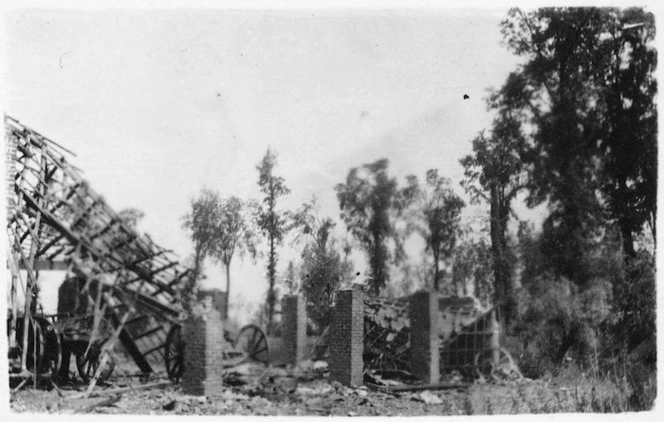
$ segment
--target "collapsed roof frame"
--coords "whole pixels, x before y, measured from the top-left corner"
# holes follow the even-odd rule
[[[24,293],[33,292],[37,284],[37,275],[39,270],[64,270],[86,281],[86,290],[89,282],[102,280],[116,300],[108,303],[107,316],[113,325],[120,329],[120,341],[144,374],[153,372],[153,365],[165,357],[164,349],[169,326],[180,321],[184,314],[181,295],[182,288],[190,283],[193,271],[180,265],[172,252],[157,245],[146,235],[140,235],[131,227],[89,186],[76,167],[69,163],[64,155],[73,153],[11,117],[5,115],[5,131],[7,155],[7,224],[10,256],[8,262],[11,275],[10,300],[11,324],[8,332],[11,346],[19,312],[17,296],[21,269],[27,273]],[[35,312],[31,299],[33,294],[25,294],[24,323],[27,338],[27,320]],[[136,330],[123,325],[143,321]],[[126,297],[132,297],[136,303],[127,303]],[[25,371],[25,346],[22,366]]]

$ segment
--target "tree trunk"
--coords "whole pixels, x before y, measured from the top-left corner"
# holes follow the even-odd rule
[[[554,359],[554,364],[559,365],[561,364],[566,353],[571,348],[574,343],[575,337],[572,333],[567,333],[563,339],[563,340]]]
[[[628,206],[624,203],[619,205],[620,209],[619,214],[622,216],[618,219],[620,228],[623,246],[623,252],[627,258],[633,258],[636,254],[634,247],[634,241],[632,232],[627,215],[629,213]],[[619,185],[620,192],[627,192],[626,178],[622,176]]]
[[[225,267],[226,275],[226,295],[225,300],[224,315],[222,315],[225,321],[226,320],[228,319],[229,312],[230,286],[230,261],[226,262],[228,263],[224,263]]]
[[[439,258],[438,254],[434,251],[433,256],[434,254],[434,289],[436,292],[440,290],[439,281],[440,274],[439,265]]]
[[[507,223],[509,215],[509,208],[505,207],[497,187],[492,185],[491,192],[490,227],[490,235],[492,244],[494,277],[494,303],[506,305],[505,311],[501,314],[507,325],[511,319],[512,314],[511,303],[511,295],[510,264],[507,255],[507,244],[506,235]]]
[[[274,236],[270,235],[270,247],[268,267],[269,287],[267,300],[268,304],[268,316],[267,333],[269,336],[272,332],[274,309],[276,300],[274,288],[275,284],[276,262],[274,239]]]

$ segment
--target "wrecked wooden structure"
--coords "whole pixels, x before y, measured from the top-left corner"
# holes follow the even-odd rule
[[[69,151],[9,116],[5,116],[5,132],[7,155],[7,216],[9,284],[8,344],[11,376],[56,376],[61,369],[67,370],[69,353],[75,354],[81,378],[90,378],[100,365],[101,353],[106,343],[115,337],[142,372],[147,375],[169,360],[167,338],[170,327],[179,322],[183,313],[181,291],[190,281],[191,271],[179,264],[172,252],[154,243],[149,236],[139,234],[94,191],[83,178],[80,171],[68,162]],[[35,302],[39,273],[50,270],[66,271],[66,280],[61,287],[58,314],[42,315]]]
[[[328,359],[331,377],[345,384],[358,385],[362,383],[364,373],[393,377],[418,379],[429,384],[436,383],[445,378],[494,380],[520,378],[520,373],[509,353],[501,346],[500,305],[483,310],[471,297],[444,297],[434,292],[420,291],[408,297],[392,299],[370,297],[360,289],[337,292],[335,308],[331,324],[312,351],[311,358],[316,359]]]
[[[92,384],[109,376],[113,370],[113,348],[117,341],[145,376],[164,368],[171,381],[180,381],[184,366],[184,340],[181,331],[187,315],[183,304],[192,300],[193,275],[191,270],[181,265],[171,251],[159,246],[146,234],[137,233],[131,222],[109,207],[81,176],[81,171],[67,161],[67,156],[73,153],[9,116],[5,116],[7,213],[9,292],[8,335],[10,378],[63,380],[67,378],[71,356],[75,357],[80,378]],[[267,362],[269,358],[266,337],[259,327],[249,324],[235,335],[220,329],[225,342],[209,345],[212,349],[230,346],[221,352],[224,359],[239,358]],[[40,271],[64,270],[64,281],[59,289],[57,314],[45,315],[37,305]]]

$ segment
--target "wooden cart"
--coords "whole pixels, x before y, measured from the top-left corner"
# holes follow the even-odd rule
[[[90,381],[99,367],[102,348],[111,336],[113,330],[110,324],[106,319],[102,319],[98,327],[93,327],[93,315],[71,315],[67,314],[43,315],[38,314],[29,316],[26,368],[34,374],[42,378],[50,378],[56,381],[63,381],[69,378],[69,364],[71,354],[75,357],[77,371],[81,379],[86,383]],[[22,316],[17,319],[16,343],[19,346],[9,353],[19,359],[23,351],[23,330],[26,319]],[[116,363],[111,359],[107,359],[104,367],[101,371],[98,380],[103,382],[111,376]]]

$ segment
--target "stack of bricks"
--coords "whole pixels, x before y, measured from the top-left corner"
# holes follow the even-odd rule
[[[412,373],[426,383],[437,383],[440,378],[440,364],[439,360],[440,334],[439,304],[440,294],[436,292],[421,291],[413,294],[410,299],[409,306],[409,314],[411,331],[410,344],[410,360]]]
[[[330,340],[329,344],[330,354],[328,361],[331,381],[337,381],[346,386],[362,386],[363,380],[364,322],[364,292],[360,290],[346,290],[337,292],[336,305],[333,311],[330,329]]]
[[[202,396],[217,396],[223,393],[223,349],[224,345],[223,332],[223,323],[220,313],[215,309],[208,308],[189,317],[183,325],[183,337],[185,342],[184,355],[184,367],[182,379],[182,390],[184,394]]]
[[[306,347],[306,331],[307,323],[306,304],[304,298],[299,296],[285,296],[282,300],[282,318],[281,322],[282,326],[282,336],[286,359],[285,363],[295,365],[305,359]]]

